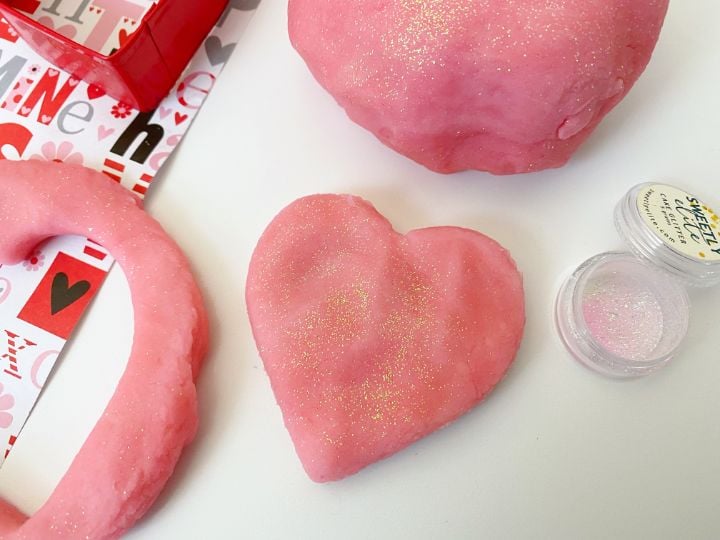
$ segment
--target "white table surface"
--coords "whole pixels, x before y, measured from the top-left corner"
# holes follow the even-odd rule
[[[641,380],[619,382],[602,378],[575,363],[564,350],[553,327],[552,305],[563,275],[592,254],[621,247],[611,221],[613,206],[631,185],[648,179],[675,182],[712,201],[720,201],[720,3],[715,0],[674,0],[658,49],[645,76],[565,169],[502,179],[477,172],[441,177],[390,151],[350,121],[313,79],[287,39],[284,0],[264,0],[199,118],[159,181],[147,206],[187,251],[205,290],[212,317],[213,348],[200,382],[202,429],[155,509],[128,535],[135,539],[310,539],[551,538],[555,539],[720,538],[720,334],[718,326],[719,289],[694,293],[690,336],[678,358],[662,372]],[[244,303],[245,272],[256,240],[274,215],[294,198],[318,192],[351,192],[371,200],[401,231],[443,224],[477,228],[510,248],[525,276],[528,322],[524,343],[512,371],[486,402],[451,426],[420,441],[408,449],[337,484],[315,485],[305,476],[287,434],[252,339]],[[75,338],[0,477],[0,492],[29,513],[40,505],[51,492],[107,403],[125,364],[132,336],[132,313],[125,278],[116,267]]]

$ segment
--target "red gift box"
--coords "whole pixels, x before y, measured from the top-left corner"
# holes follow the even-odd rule
[[[120,49],[108,56],[81,45],[49,28],[42,25],[22,12],[34,12],[38,6],[37,0],[0,0],[0,12],[15,28],[20,35],[39,54],[55,65],[76,77],[101,88],[112,97],[142,111],[152,111],[169,92],[194,54],[228,5],[228,0],[160,0],[147,12],[138,29],[125,40]]]

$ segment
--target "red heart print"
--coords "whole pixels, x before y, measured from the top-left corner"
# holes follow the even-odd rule
[[[106,95],[105,90],[100,87],[96,85],[91,85],[87,87],[87,95],[90,100],[94,100]]]
[[[180,112],[176,112],[174,118],[175,116],[175,121],[176,125],[180,125],[182,123],[186,120],[187,120],[188,116],[187,114],[181,114]]]
[[[119,41],[120,47],[123,47],[128,39],[130,34],[125,29],[121,29],[119,32]]]
[[[320,482],[340,479],[398,451],[461,416],[485,398],[505,374],[516,355],[524,329],[524,304],[522,280],[509,253],[493,240],[475,231],[453,227],[419,229],[402,236],[368,203],[354,196],[319,195],[297,200],[279,214],[263,234],[251,259],[245,295],[254,336],[294,446],[310,478]]]
[[[101,126],[98,126],[98,139],[99,141],[103,140],[114,133],[116,129],[112,128],[109,128],[103,125],[99,125]]]

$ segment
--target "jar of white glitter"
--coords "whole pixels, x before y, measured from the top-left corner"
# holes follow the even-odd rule
[[[673,186],[647,183],[633,187],[615,209],[615,225],[630,251],[605,253],[594,257],[582,264],[562,286],[556,304],[556,321],[561,338],[570,352],[585,365],[606,375],[617,377],[637,377],[652,373],[672,359],[687,334],[690,304],[686,287],[708,287],[720,283],[720,217],[698,198]]]

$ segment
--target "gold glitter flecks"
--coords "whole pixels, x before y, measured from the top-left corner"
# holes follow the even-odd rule
[[[392,368],[390,366],[386,366],[386,368],[383,374],[382,375],[382,379],[384,384],[392,385],[394,381],[394,377]]]
[[[336,354],[345,354],[352,345],[367,335],[367,315],[370,305],[370,296],[367,283],[361,282],[342,288],[331,290],[317,307],[307,310],[305,314],[297,318],[297,323],[292,325],[283,332],[287,338],[286,345],[289,351],[294,351],[289,362],[284,366],[293,370],[320,372],[323,368],[323,362],[327,362],[327,358],[333,360]]]
[[[383,49],[388,55],[402,60],[408,69],[422,72],[425,67],[433,66],[439,63],[442,68],[444,64],[444,55],[439,52],[450,43],[453,33],[463,26],[475,12],[475,3],[464,0],[449,2],[445,0],[400,0],[392,3],[393,15],[388,18],[396,23],[389,26],[381,38]]]
[[[345,429],[338,428],[338,433],[326,433],[325,441],[337,448],[353,433],[366,433],[370,424],[377,426],[372,437],[382,437],[400,423],[412,424],[427,415],[429,408],[423,400],[414,398],[429,388],[443,388],[434,384],[440,366],[433,366],[430,360],[432,349],[430,326],[433,320],[428,312],[433,296],[438,293],[422,275],[408,268],[408,272],[402,275],[388,300],[399,308],[390,311],[377,326],[381,347],[380,353],[370,358],[356,357],[359,372],[366,375],[354,384],[339,384],[324,388],[317,403],[324,413],[345,419]],[[351,286],[351,293],[331,294],[326,303],[330,312],[340,313],[354,301],[356,310],[366,309],[371,302],[370,283]],[[318,368],[327,378],[338,372],[330,367],[330,361],[337,362],[338,366],[346,365],[350,358],[333,356],[326,366]],[[335,324],[344,327],[343,316],[335,319]],[[362,341],[362,337],[349,344],[347,349]],[[368,368],[361,367],[364,362]]]
[[[367,417],[375,422],[382,422],[387,419],[391,422],[395,416],[400,407],[400,400],[403,396],[403,392],[400,386],[391,383],[384,380],[377,380],[376,375],[371,378],[365,379],[359,388],[359,393],[362,400],[364,412]]]
[[[322,434],[322,438],[326,444],[332,447],[338,448],[344,446],[344,441],[342,437],[335,437],[331,436],[327,431]]]
[[[357,285],[354,289],[355,294],[360,298],[361,305],[361,309],[366,310],[368,306],[369,296],[368,290],[365,288]]]

